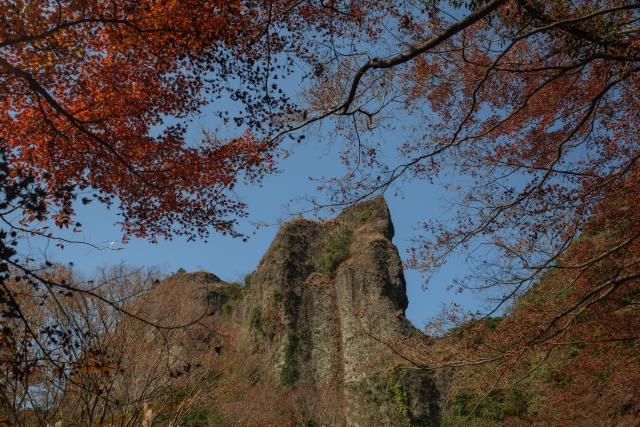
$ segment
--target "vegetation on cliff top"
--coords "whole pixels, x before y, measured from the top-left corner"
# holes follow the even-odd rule
[[[316,263],[316,270],[325,273],[334,274],[339,265],[349,256],[349,247],[351,240],[352,230],[347,226],[338,226],[338,227],[330,231],[325,239],[321,255],[319,257]]]

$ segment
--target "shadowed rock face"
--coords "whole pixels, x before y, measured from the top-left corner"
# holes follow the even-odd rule
[[[249,332],[256,351],[272,352],[272,372],[280,377],[284,385],[304,384],[310,386],[336,385],[344,400],[344,419],[347,425],[360,426],[387,425],[437,425],[439,415],[436,390],[428,373],[409,366],[386,345],[403,338],[419,340],[421,335],[404,317],[408,302],[401,261],[396,248],[391,242],[394,232],[388,208],[383,198],[377,198],[346,209],[332,221],[321,223],[300,219],[284,224],[251,278],[251,289],[237,311],[236,317],[241,328]],[[329,253],[343,253],[333,264],[336,269],[327,271],[323,264]],[[335,248],[344,245],[347,252]]]
[[[337,423],[352,426],[430,426],[439,424],[438,394],[430,374],[411,365],[392,351],[392,344],[408,340],[420,340],[424,337],[404,317],[408,302],[401,261],[396,248],[391,241],[394,232],[388,208],[383,198],[377,198],[348,208],[331,221],[321,222],[299,219],[284,224],[256,269],[249,277],[249,288],[226,284],[211,273],[176,274],[167,279],[151,292],[145,306],[154,306],[158,295],[172,295],[171,302],[155,315],[185,322],[193,312],[206,313],[192,331],[181,335],[203,337],[201,345],[181,339],[172,345],[173,360],[180,364],[189,363],[193,349],[210,352],[214,347],[229,349],[235,346],[259,361],[261,376],[281,385],[285,389],[332,390]],[[225,341],[216,331],[222,328],[234,339]],[[188,346],[190,351],[180,351],[180,346]]]

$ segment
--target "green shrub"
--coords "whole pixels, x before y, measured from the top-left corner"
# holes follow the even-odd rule
[[[316,270],[320,272],[334,274],[338,267],[349,255],[349,246],[351,239],[351,230],[343,225],[328,233],[324,243],[323,251],[316,263]]]
[[[483,399],[483,397],[471,391],[464,391],[455,396],[449,409],[450,413],[455,416],[470,418],[478,420],[496,421],[501,421],[506,417],[522,417],[527,413],[529,406],[529,397],[525,391],[519,388],[515,388],[508,390],[495,390]]]
[[[233,283],[227,284],[226,290],[228,295],[228,299],[223,307],[223,312],[225,317],[228,318],[232,312],[244,295],[244,288],[239,284]]]
[[[249,315],[249,321],[251,329],[257,331],[261,331],[262,327],[262,313],[261,309],[258,305],[254,305],[250,308]]]
[[[281,328],[281,324],[274,307],[265,307],[264,309],[258,305],[252,305],[249,310],[249,326],[250,330],[272,341]]]
[[[391,371],[390,377],[388,379],[387,386],[388,390],[392,397],[396,414],[400,425],[405,426],[411,425],[408,404],[408,397],[400,382],[400,367],[396,366]]]
[[[279,304],[282,300],[282,293],[276,288],[275,287],[272,291],[271,296],[271,302],[274,306]]]
[[[183,274],[187,272],[185,268],[181,267],[175,272],[178,274]]]
[[[204,427],[209,425],[209,419],[207,410],[202,408],[195,408],[186,414],[183,419],[183,425],[193,427]]]
[[[256,272],[254,272],[247,274],[244,278],[244,286],[245,288],[249,288],[251,286],[252,282],[253,274]]]
[[[283,385],[292,385],[298,380],[299,374],[298,363],[296,355],[299,349],[299,338],[295,334],[291,334],[288,338],[285,350],[284,359],[284,365],[281,372],[281,380]]]
[[[372,212],[368,209],[363,209],[357,213],[355,217],[358,222],[364,223],[370,220],[372,216]]]
[[[505,401],[503,405],[504,414],[507,416],[516,417],[521,417],[525,415],[528,411],[529,403],[529,397],[527,393],[523,390],[519,388],[513,388],[507,395]]]
[[[313,419],[308,419],[303,422],[304,427],[319,427],[320,425]]]
[[[503,320],[505,318],[501,317],[488,317],[484,322],[488,330],[495,331],[500,324]]]

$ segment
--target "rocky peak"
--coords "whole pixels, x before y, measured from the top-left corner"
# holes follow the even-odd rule
[[[340,390],[344,404],[344,422],[348,425],[434,425],[438,416],[435,388],[428,373],[412,369],[409,375],[404,363],[385,344],[403,337],[414,338],[420,335],[403,316],[408,303],[401,261],[396,248],[391,241],[394,231],[388,207],[384,199],[380,197],[349,207],[332,220],[324,222],[297,219],[283,225],[251,279],[251,288],[237,312],[242,329],[249,331],[256,352],[270,353],[271,369],[285,386],[303,385],[314,388],[330,385]],[[396,395],[400,386],[402,399]]]
[[[283,225],[254,272],[246,278],[244,285],[225,283],[211,273],[179,273],[169,277],[149,293],[144,306],[154,308],[154,316],[187,324],[196,313],[204,314],[187,330],[176,332],[170,340],[169,351],[159,352],[158,361],[167,354],[169,370],[181,366],[196,366],[195,359],[213,351],[232,356],[224,364],[232,367],[225,372],[242,371],[238,361],[251,359],[255,369],[248,373],[250,384],[268,384],[286,395],[306,390],[309,417],[314,418],[320,406],[333,415],[330,425],[366,426],[430,426],[439,424],[438,392],[429,373],[410,365],[393,351],[393,343],[409,340],[421,340],[423,335],[404,318],[407,305],[406,287],[400,257],[391,241],[394,231],[389,210],[384,199],[379,197],[347,208],[332,220],[320,222],[299,218]],[[165,342],[147,331],[144,335],[145,342]]]

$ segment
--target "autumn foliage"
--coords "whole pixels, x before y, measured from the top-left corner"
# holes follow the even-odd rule
[[[83,1],[43,1],[4,1],[0,6],[0,202],[0,300],[2,388],[19,416],[32,389],[33,371],[53,373],[62,380],[76,372],[109,378],[113,365],[103,361],[104,354],[86,343],[105,334],[87,325],[43,319],[37,306],[59,306],[67,320],[77,315],[75,306],[66,306],[64,298],[88,298],[110,312],[109,323],[124,313],[145,324],[112,295],[103,295],[92,281],[74,281],[47,273],[52,264],[46,259],[34,262],[16,249],[23,238],[37,237],[61,246],[78,242],[57,236],[52,225],[80,230],[82,220],[74,215],[78,204],[94,201],[116,207],[125,240],[132,236],[154,240],[179,235],[206,238],[211,231],[238,236],[236,221],[245,215],[245,204],[237,199],[233,190],[239,182],[255,182],[274,169],[274,158],[290,123],[286,120],[303,114],[282,90],[280,82],[294,72],[293,56],[306,64],[316,61],[304,34],[327,39],[364,24],[363,10],[354,1],[345,9],[319,1],[302,3],[249,1]],[[190,123],[202,116],[212,120],[201,139],[186,136]],[[94,402],[102,383],[92,389]]]
[[[456,366],[453,360],[459,360],[445,398],[451,424],[465,419],[488,425],[503,423],[514,425],[541,423],[549,425],[635,425],[640,413],[637,360],[640,356],[639,336],[640,318],[637,307],[640,288],[638,264],[639,248],[635,235],[640,225],[635,207],[638,184],[636,175],[626,180],[621,188],[598,206],[580,237],[574,240],[564,255],[500,317],[467,321],[438,339],[433,348],[424,350],[417,358],[424,357],[423,364]]]
[[[224,68],[226,62],[235,61],[229,68],[239,70],[248,59],[240,54],[258,30],[251,25],[260,11],[248,11],[240,2],[152,1],[102,1],[28,2],[3,2],[0,35],[0,77],[3,90],[0,99],[0,137],[15,155],[12,167],[28,170],[39,176],[46,174],[48,191],[59,208],[56,217],[58,224],[69,224],[74,194],[81,190],[97,191],[100,201],[118,203],[122,209],[122,225],[126,233],[144,236],[166,236],[172,231],[203,232],[210,226],[219,231],[230,231],[236,215],[242,211],[242,205],[226,196],[242,172],[251,179],[271,169],[269,150],[248,132],[225,141],[211,139],[192,147],[185,140],[185,120],[200,111],[232,71]],[[223,69],[217,77],[207,76],[217,68]]]
[[[634,221],[638,190],[640,78],[638,24],[640,6],[633,2],[498,1],[434,2],[424,9],[403,9],[386,22],[399,46],[390,48],[379,39],[367,39],[370,52],[377,52],[345,68],[336,63],[331,74],[319,78],[312,98],[321,112],[335,108],[337,128],[350,143],[344,146],[343,158],[349,170],[342,178],[330,177],[324,182],[331,195],[330,204],[347,203],[382,192],[403,190],[405,183],[444,184],[454,202],[440,222],[427,217],[413,240],[408,265],[425,272],[426,281],[450,259],[464,257],[471,272],[453,284],[457,289],[486,292],[489,308],[479,313],[445,313],[445,321],[463,321],[466,334],[443,354],[404,348],[415,360],[428,367],[469,367],[469,382],[483,389],[466,409],[460,421],[467,421],[488,408],[481,403],[549,369],[569,380],[560,387],[538,389],[547,407],[524,419],[530,422],[569,423],[597,412],[601,423],[632,423],[638,418],[637,371],[638,222]],[[391,149],[390,141],[377,139],[377,128],[389,126],[406,137]],[[509,313],[495,332],[484,327],[486,319]],[[577,355],[567,359],[567,348]]]
[[[461,289],[485,290],[493,297],[491,308],[466,325],[470,330],[452,348],[474,357],[453,364],[428,352],[411,355],[434,366],[489,365],[496,369],[486,391],[519,382],[539,369],[564,370],[577,380],[562,384],[547,395],[549,410],[555,416],[577,401],[567,418],[593,410],[592,401],[606,420],[638,416],[638,264],[640,219],[637,216],[640,148],[640,5],[628,0],[538,1],[538,0],[402,1],[4,1],[0,6],[0,143],[2,144],[2,187],[6,201],[0,216],[12,231],[2,234],[3,284],[10,266],[4,261],[15,258],[16,232],[32,231],[28,225],[52,218],[60,227],[76,225],[73,201],[91,199],[118,206],[124,235],[155,239],[180,234],[191,238],[206,236],[210,230],[237,235],[236,219],[245,215],[244,204],[233,197],[234,186],[245,180],[255,182],[274,169],[285,135],[301,137],[317,123],[333,123],[327,135],[318,132],[318,140],[342,143],[343,177],[327,177],[320,185],[329,199],[317,200],[315,207],[346,205],[387,191],[402,190],[407,181],[426,185],[443,182],[456,201],[441,222],[425,217],[414,237],[407,264],[425,273],[426,281],[453,257],[464,257],[473,271],[456,283]],[[189,124],[205,107],[215,106],[215,117],[227,126],[223,136],[212,133],[195,142],[186,137]],[[7,314],[20,306],[8,287],[0,292]],[[495,330],[485,328],[485,318],[509,314]],[[286,78],[296,82],[294,101],[279,83]],[[10,264],[35,283],[45,283],[12,260]],[[380,140],[378,129],[393,129],[394,141]],[[8,219],[7,213],[17,213],[22,221],[18,226]],[[550,423],[567,421],[548,417]]]

